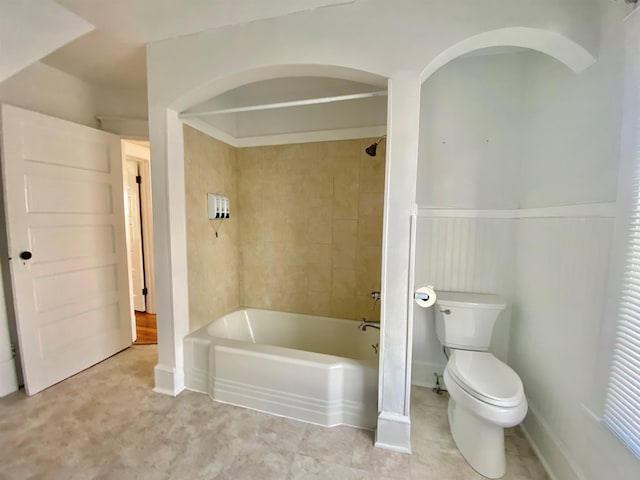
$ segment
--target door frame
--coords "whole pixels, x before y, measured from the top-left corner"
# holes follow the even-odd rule
[[[139,174],[142,178],[140,186],[141,221],[143,241],[143,254],[145,285],[147,289],[146,304],[146,309],[147,313],[156,314],[156,299],[155,274],[153,244],[153,228],[151,182],[150,155],[150,149],[123,137],[121,141],[122,145],[122,164],[123,172],[126,171],[126,163],[128,158],[136,160],[139,164]],[[132,324],[135,332],[135,316],[132,309]],[[130,262],[129,264],[129,275],[130,273]],[[130,294],[132,297],[133,293],[131,290]]]

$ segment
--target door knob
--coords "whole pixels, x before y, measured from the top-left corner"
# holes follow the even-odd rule
[[[32,253],[29,251],[24,251],[20,253],[19,256],[22,260],[28,260],[32,258]]]

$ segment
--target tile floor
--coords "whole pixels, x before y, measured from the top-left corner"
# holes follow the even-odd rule
[[[323,428],[211,401],[207,395],[184,391],[176,399],[151,392],[156,346],[135,346],[31,398],[26,398],[21,391],[0,400],[0,479],[231,479],[235,480],[298,479],[364,480],[385,479],[461,480],[482,478],[469,467],[457,451],[449,434],[446,415],[446,396],[437,396],[428,389],[414,388],[412,394],[412,456],[373,448],[373,433],[347,427]],[[540,480],[548,478],[520,430],[512,429],[507,434],[508,465],[506,479]]]

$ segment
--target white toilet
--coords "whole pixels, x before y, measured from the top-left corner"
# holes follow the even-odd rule
[[[495,322],[499,315],[506,307],[505,302],[497,295],[445,292],[438,292],[435,307],[437,336],[442,344],[450,349],[450,357],[444,372],[444,381],[450,395],[448,413],[452,436],[459,450],[470,465],[479,473],[490,478],[500,478],[504,475],[506,467],[504,440],[504,428],[515,426],[522,422],[527,412],[527,403],[521,380],[515,371],[488,352]]]

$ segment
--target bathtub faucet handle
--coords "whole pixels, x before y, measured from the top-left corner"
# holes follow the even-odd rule
[[[371,297],[373,300],[372,310],[375,310],[377,302],[380,301],[381,297],[381,292],[379,291],[372,291],[371,293]]]
[[[366,331],[367,328],[370,327],[380,330],[380,322],[368,321],[364,317],[358,327],[361,331]]]

